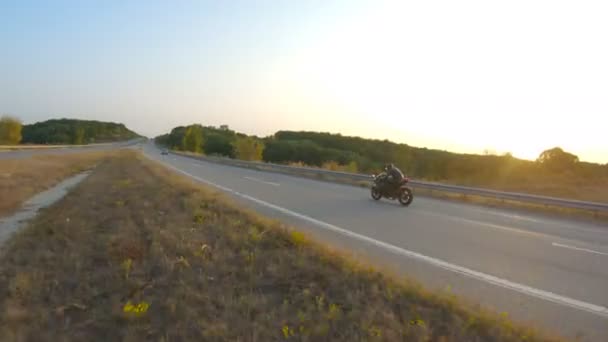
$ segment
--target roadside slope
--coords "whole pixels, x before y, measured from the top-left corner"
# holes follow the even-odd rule
[[[18,208],[20,204],[33,195],[51,187],[69,176],[76,174],[92,167],[108,156],[108,152],[81,152],[79,153],[60,155],[50,155],[32,156],[28,158],[2,160],[0,164],[0,217]]]
[[[8,289],[7,295],[0,299],[0,335],[13,340],[237,340],[266,341],[290,339],[305,341],[341,340],[346,341],[380,340],[437,341],[534,341],[549,340],[525,328],[513,325],[507,318],[471,310],[454,299],[431,294],[412,282],[402,282],[368,267],[351,262],[344,256],[310,241],[303,235],[238,209],[221,196],[138,157],[124,155],[103,163],[78,187],[63,200],[50,208],[7,243],[0,260],[0,288]]]

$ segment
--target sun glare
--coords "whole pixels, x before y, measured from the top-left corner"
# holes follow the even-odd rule
[[[300,93],[308,93],[321,106],[337,110],[331,114],[342,119],[337,127],[329,127],[325,110],[318,118],[324,129],[380,138],[386,138],[419,146],[471,153],[482,153],[485,149],[500,154],[509,152],[517,157],[534,160],[544,149],[560,146],[592,160],[605,159],[608,154],[608,145],[594,150],[590,146],[603,146],[599,139],[608,123],[604,114],[593,117],[593,124],[555,114],[566,111],[580,112],[588,117],[598,108],[586,107],[586,103],[596,103],[600,92],[584,93],[574,84],[590,81],[583,75],[565,75],[570,78],[554,82],[553,88],[546,88],[547,79],[553,79],[560,68],[548,67],[542,56],[514,55],[509,49],[521,44],[511,41],[495,43],[495,37],[505,34],[502,23],[494,25],[489,17],[461,25],[459,31],[439,32],[432,22],[422,22],[403,6],[393,3],[389,6],[374,8],[327,31],[312,45],[301,49],[288,64],[286,71],[294,75],[292,81]],[[438,20],[457,23],[463,19],[447,10],[433,14]],[[534,24],[530,17],[521,17],[528,26]],[[532,39],[520,43],[531,44]],[[488,27],[486,33],[479,27]],[[373,129],[381,130],[377,135]]]

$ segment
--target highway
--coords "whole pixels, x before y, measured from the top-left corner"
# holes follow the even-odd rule
[[[141,139],[133,139],[131,140],[112,143],[98,144],[93,144],[85,146],[72,147],[42,148],[39,149],[33,148],[18,150],[0,150],[0,160],[5,159],[18,159],[27,158],[34,155],[52,155],[83,152],[92,151],[103,151],[123,147],[130,146],[138,142]]]
[[[416,280],[429,288],[456,294],[475,304],[509,315],[514,320],[533,324],[572,338],[578,337],[590,341],[608,341],[608,226],[464,204],[417,196],[410,207],[404,208],[395,201],[372,201],[368,189],[211,163],[174,155],[163,155],[151,142],[142,147],[145,155],[164,164],[174,171],[226,192],[244,206],[287,223],[311,234],[318,240],[368,260],[390,272]]]

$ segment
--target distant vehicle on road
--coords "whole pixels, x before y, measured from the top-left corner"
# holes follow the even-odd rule
[[[167,149],[163,149],[161,152],[161,155],[168,155],[169,153]]]

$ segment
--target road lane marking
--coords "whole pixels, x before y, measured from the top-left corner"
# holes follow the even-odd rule
[[[507,289],[558,304],[566,306],[607,318],[608,318],[608,308],[606,307],[582,301],[557,294],[547,291],[538,289],[477,271],[461,266],[449,263],[443,260],[431,257],[412,251],[381,241],[348,230],[290,210],[231,189],[191,174],[165,163],[165,166],[200,182],[214,187],[237,196],[286,214],[314,224],[318,226],[345,236],[383,248],[395,254],[422,261],[440,268]]]
[[[535,231],[505,226],[488,222],[474,220],[462,218],[455,216],[440,214],[433,212],[427,211],[422,209],[418,209],[418,213],[426,214],[430,216],[440,217],[458,222],[467,223],[487,228],[491,228],[499,230],[507,231],[536,237],[544,239],[558,239],[562,241],[566,241],[574,244],[578,243],[582,243],[580,241],[561,237],[557,235],[553,235],[549,233]]]
[[[502,213],[495,211],[488,212],[482,212],[490,215],[506,217],[514,220],[527,221],[536,223],[540,223],[551,224],[551,225],[569,230],[573,230],[577,231],[595,233],[604,233],[606,229],[599,229],[584,227],[575,227],[570,225],[566,225],[556,221],[548,219],[542,218],[535,218],[518,214]],[[476,212],[481,212],[483,211],[476,210]]]
[[[552,245],[556,247],[566,248],[568,249],[580,251],[595,254],[604,255],[608,256],[608,253],[601,252],[585,248],[578,247],[572,246],[567,245],[553,242]]]
[[[271,182],[266,181],[255,178],[253,177],[245,176],[242,178],[246,179],[262,183],[275,186],[280,186],[280,184],[279,183]]]
[[[418,212],[431,216],[439,217],[447,219],[458,222],[471,224],[501,230],[517,233],[540,237],[547,237],[548,235],[543,233],[501,225],[487,222],[468,219],[450,215],[442,214],[421,209],[418,209]]]

